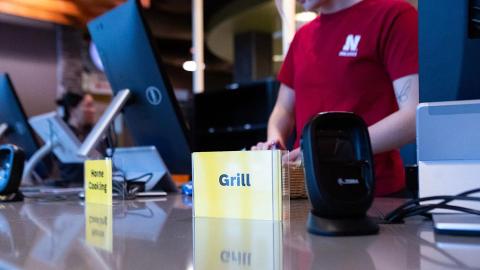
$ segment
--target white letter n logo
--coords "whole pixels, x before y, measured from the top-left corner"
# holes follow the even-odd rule
[[[346,40],[341,52],[340,51],[339,56],[349,57],[353,57],[357,56],[358,50],[358,46],[361,39],[361,35],[355,35],[351,34],[347,36]]]

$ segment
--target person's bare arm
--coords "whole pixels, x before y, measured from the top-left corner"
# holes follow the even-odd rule
[[[285,149],[286,145],[286,140],[293,130],[294,125],[295,121],[295,114],[294,110],[295,102],[295,94],[293,89],[283,84],[281,84],[278,95],[277,100],[271,115],[270,116],[268,124],[268,131],[267,142],[260,142],[256,145],[252,147],[252,150],[263,150],[270,149],[277,144],[282,148]]]
[[[374,154],[396,149],[408,143],[412,142],[415,138],[415,124],[416,108],[419,102],[419,81],[418,74],[414,74],[397,79],[393,83],[396,99],[398,104],[399,110],[395,112],[371,126],[369,128],[370,137]]]

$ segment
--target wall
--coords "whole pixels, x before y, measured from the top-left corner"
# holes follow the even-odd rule
[[[30,116],[54,110],[57,86],[56,66],[57,68],[55,25],[6,15],[0,15],[0,72],[5,72],[9,73],[21,102],[28,116]]]

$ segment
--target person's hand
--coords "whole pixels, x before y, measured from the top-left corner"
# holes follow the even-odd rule
[[[297,148],[289,152],[289,156],[288,160],[292,162],[295,162],[301,160],[302,156],[301,157],[302,152],[301,154],[301,149],[299,148]]]
[[[276,139],[275,139],[264,142],[260,142],[255,145],[251,147],[251,150],[264,150],[281,149],[285,149],[282,145],[280,141]]]
[[[282,162],[285,164],[295,164],[300,165],[302,161],[302,153],[300,148],[297,148],[293,150],[282,156]]]

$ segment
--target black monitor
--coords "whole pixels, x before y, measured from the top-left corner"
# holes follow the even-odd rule
[[[193,124],[194,142],[197,151],[226,151],[239,150],[243,148],[249,149],[253,145],[260,141],[266,141],[268,121],[275,104],[277,98],[279,85],[277,80],[268,79],[249,83],[233,84],[228,86],[230,90],[214,91],[195,95],[194,100],[195,111]]]
[[[155,146],[165,162],[170,172],[174,174],[191,174],[191,144],[186,125],[169,80],[162,65],[153,40],[152,35],[145,21],[139,2],[134,0],[130,0],[90,22],[88,28],[99,53],[108,79],[115,94],[124,89],[129,89],[132,93],[123,111],[126,122],[136,145],[141,146],[151,145]]]
[[[25,113],[18,98],[8,74],[0,73],[0,124],[7,124],[7,129],[1,137],[0,142],[14,144],[20,147],[25,151],[27,158],[29,158],[39,149],[39,145],[34,136]],[[37,172],[43,175],[47,172],[46,164],[44,164],[40,167],[37,167]]]

